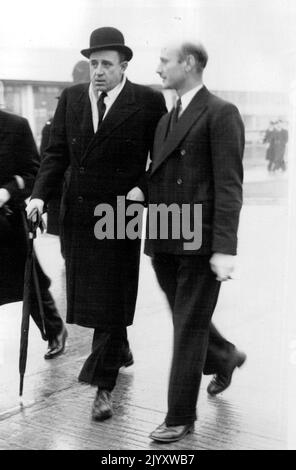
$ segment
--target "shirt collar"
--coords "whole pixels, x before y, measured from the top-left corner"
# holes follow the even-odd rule
[[[115,87],[107,92],[107,96],[104,101],[109,99],[110,101],[114,102],[122,90],[126,82],[126,77],[124,74],[121,82]],[[89,90],[89,95],[91,102],[95,101],[96,103],[101,93],[100,91],[98,95],[97,95],[93,88],[92,83],[90,83]]]
[[[107,95],[104,100],[106,106],[106,110],[104,115],[104,119],[112,105],[124,87],[126,83],[126,78],[124,74],[122,81],[115,87],[112,90],[108,91]],[[98,126],[98,115],[97,102],[99,95],[100,97],[101,92],[97,95],[93,88],[92,83],[90,83],[89,90],[89,97],[91,105],[92,117],[93,127],[95,133]]]
[[[193,88],[184,94],[181,98],[181,113],[183,113],[190,103],[194,97],[197,93],[199,91],[203,88],[204,85],[202,84],[199,85]]]

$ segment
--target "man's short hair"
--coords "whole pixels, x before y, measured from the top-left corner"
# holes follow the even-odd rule
[[[119,56],[120,62],[122,62],[127,61],[127,58],[124,52],[120,51],[117,51]]]
[[[195,58],[196,62],[196,69],[198,72],[202,72],[202,70],[206,67],[208,60],[208,54],[205,48],[202,43],[196,43],[186,42],[181,45],[180,52],[180,59],[183,60],[187,57],[185,56],[191,55]]]

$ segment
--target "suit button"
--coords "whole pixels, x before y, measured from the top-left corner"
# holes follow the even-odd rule
[[[81,196],[80,195],[77,199],[79,203],[82,203],[84,200],[85,199]]]
[[[187,150],[183,149],[180,151],[180,155],[182,156],[186,155],[186,151]]]
[[[85,167],[82,167],[82,165],[79,169],[79,173],[81,174],[85,173]]]
[[[182,178],[178,178],[177,180],[177,184],[180,185],[184,182],[183,181]]]
[[[72,144],[75,144],[77,140],[76,138],[72,138]]]

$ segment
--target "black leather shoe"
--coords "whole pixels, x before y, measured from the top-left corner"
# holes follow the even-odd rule
[[[134,361],[132,352],[129,348],[124,350],[122,358],[122,362],[121,367],[128,367],[134,364]]]
[[[194,424],[192,423],[183,425],[173,426],[167,426],[165,422],[159,426],[151,433],[149,437],[154,440],[160,442],[173,442],[178,441],[185,437],[188,433],[193,432],[194,428]]]
[[[243,365],[247,358],[246,354],[235,349],[230,361],[227,365],[225,372],[215,375],[209,384],[207,388],[207,392],[212,396],[216,395],[222,392],[229,387],[232,379],[232,375],[236,367],[240,367]]]
[[[106,390],[98,390],[93,404],[92,411],[92,417],[94,420],[101,421],[110,418],[113,414],[113,410],[111,392],[110,392]]]
[[[48,349],[45,355],[44,356],[45,359],[51,359],[56,357],[64,352],[66,344],[66,340],[68,336],[68,332],[64,326],[60,334],[58,335],[53,339],[49,341],[48,345]]]

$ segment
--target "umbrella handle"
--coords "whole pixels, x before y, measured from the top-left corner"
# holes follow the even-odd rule
[[[42,234],[44,232],[45,228],[45,224],[40,213],[38,211],[36,215],[36,220],[29,219],[28,221],[29,235],[29,239],[35,239],[37,236],[37,229],[40,228]]]

